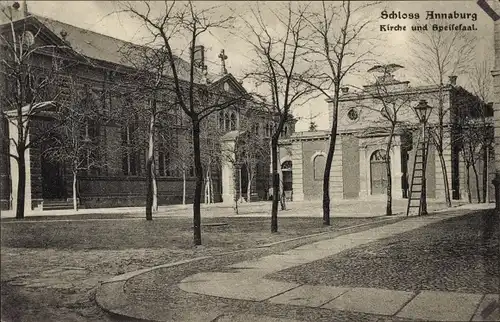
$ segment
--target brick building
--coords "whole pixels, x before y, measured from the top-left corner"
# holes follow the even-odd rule
[[[8,36],[12,26],[21,34],[37,43],[65,47],[58,55],[76,62],[66,74],[67,78],[58,83],[63,92],[69,80],[84,92],[86,102],[97,105],[103,116],[100,120],[89,125],[87,136],[97,144],[96,155],[107,162],[105,166],[80,172],[78,176],[78,199],[82,208],[125,206],[137,206],[145,204],[146,179],[145,170],[147,144],[143,149],[134,147],[133,132],[142,125],[143,120],[131,114],[125,107],[128,103],[120,96],[128,90],[124,80],[128,73],[133,73],[133,66],[128,57],[124,57],[123,47],[135,46],[124,41],[83,29],[54,20],[29,14],[26,8],[3,7],[12,18],[0,20],[0,33]],[[65,165],[46,158],[41,152],[52,144],[49,140],[26,151],[27,168],[26,209],[38,210],[65,203],[71,198],[72,176]],[[179,171],[171,169],[176,157],[187,148],[179,144],[180,138],[189,137],[189,121],[180,108],[169,114],[173,121],[169,138],[163,142],[159,141],[155,157],[159,205],[182,202],[184,180]],[[247,102],[233,105],[219,113],[214,113],[207,121],[210,129],[204,137],[207,141],[222,136],[222,140],[236,142],[244,120],[251,118],[256,125],[255,132],[264,139],[270,135],[274,120],[267,111]],[[210,91],[224,91],[232,95],[246,95],[246,91],[238,80],[226,70],[222,59],[220,73],[205,72],[202,67],[195,70],[195,85]],[[238,177],[233,166],[224,161],[213,169],[211,193],[215,201],[232,201]],[[3,157],[0,168],[1,184],[1,208],[6,209],[15,208],[17,176],[17,163],[11,158]],[[261,166],[250,187],[253,197],[263,199],[268,195],[269,163],[265,166]],[[16,111],[10,111],[2,103],[2,130],[6,138],[15,138],[16,128],[7,118],[15,119]],[[186,173],[187,202],[191,202],[194,189],[194,170],[190,166]],[[38,128],[52,121],[50,112],[36,116],[36,124],[30,135],[35,135]],[[180,79],[189,80],[189,63],[179,58]],[[199,67],[204,66],[204,46],[198,46],[195,51],[196,61]],[[36,52],[35,55],[39,61],[52,62],[54,58],[50,53]],[[123,116],[122,121],[116,122],[105,120],[110,114]],[[287,127],[291,133],[296,122],[292,119]],[[9,84],[2,78],[2,88],[7,89]],[[9,146],[3,143],[4,152],[8,152]],[[244,182],[242,192],[246,194],[247,186]],[[117,147],[122,147],[119,153]]]

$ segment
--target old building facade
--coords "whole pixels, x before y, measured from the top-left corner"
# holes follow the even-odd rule
[[[70,83],[81,93],[77,104],[99,110],[99,117],[89,122],[85,129],[85,138],[96,145],[90,157],[99,159],[100,165],[78,172],[78,200],[82,208],[128,206],[139,206],[145,204],[147,146],[144,142],[144,134],[141,130],[147,122],[140,113],[140,109],[127,99],[127,75],[133,72],[133,67],[124,55],[123,48],[132,45],[123,41],[47,18],[31,15],[16,8],[7,9],[16,16],[10,21],[1,21],[0,30],[4,35],[9,33],[12,25],[20,34],[33,36],[35,43],[65,48],[57,56],[74,62],[70,69],[66,70],[58,89],[63,93]],[[194,170],[186,151],[191,151],[189,120],[178,107],[168,111],[168,129],[156,138],[158,147],[155,151],[155,164],[158,205],[182,203],[184,188],[187,203],[191,202],[194,189]],[[25,201],[27,210],[37,210],[50,209],[68,203],[72,195],[72,175],[67,165],[48,158],[44,153],[55,141],[43,140],[42,144],[35,145],[26,151],[27,176]],[[202,157],[220,149],[221,142],[237,142],[240,132],[250,131],[250,119],[252,131],[265,142],[270,135],[274,123],[272,115],[255,105],[242,102],[212,114],[205,122]],[[245,170],[242,176],[232,163],[219,157],[214,157],[212,165],[204,164],[204,169],[208,169],[206,184],[210,181],[210,188],[205,196],[216,202],[233,202],[236,193],[246,196],[247,189],[255,199],[264,199],[268,196],[269,163],[259,166],[249,185],[248,180],[240,185],[238,180],[245,180]],[[225,69],[224,62],[227,57],[222,52],[221,71],[216,73],[203,72],[203,68],[195,69],[195,85],[208,91],[230,93],[227,95],[242,96],[247,94],[240,82]],[[15,209],[17,178],[17,165],[14,159],[3,156],[0,169],[1,181],[1,209]],[[2,103],[2,130],[5,138],[16,140],[15,111],[10,110]],[[49,111],[36,116],[29,138],[35,138],[38,129],[53,121],[53,115]],[[189,63],[180,60],[181,79],[188,80]],[[204,46],[197,46],[196,53],[199,65],[204,66]],[[50,53],[37,53],[38,59],[50,62],[54,60]],[[171,97],[162,94],[157,103],[168,105]],[[5,153],[15,153],[12,144],[2,144]],[[293,131],[295,122],[292,118],[287,126],[287,137]],[[7,90],[9,83],[2,78],[2,88]],[[185,156],[181,167],[178,162],[181,155]],[[214,151],[209,151],[209,146],[214,146]],[[237,186],[242,186],[242,192],[238,191]]]
[[[390,125],[381,115],[381,104],[371,92],[376,84],[371,84],[356,92],[351,92],[345,87],[339,101],[338,130],[330,179],[330,193],[332,198],[341,199],[382,199],[386,197],[387,175],[385,156]],[[406,97],[409,101],[398,111],[398,122],[389,156],[392,178],[392,196],[397,199],[407,198],[414,160],[414,153],[421,127],[414,108],[421,100],[426,100],[431,109],[427,126],[438,126],[438,86],[411,87],[407,81],[398,81],[390,74],[385,76],[377,86],[383,86],[387,97]],[[451,82],[443,87],[444,107],[445,115],[443,119],[444,127],[444,157],[452,199],[466,199],[466,173],[460,150],[461,135],[458,126],[463,120],[479,117],[473,113],[479,103],[476,97],[456,84],[456,77],[452,77]],[[296,132],[286,143],[290,151],[286,158],[292,162],[293,192],[294,200],[322,199],[323,175],[330,137],[329,131],[315,131],[313,132]],[[427,196],[432,199],[443,200],[445,195],[443,173],[436,148],[431,144],[429,150],[427,168]],[[494,200],[494,188],[490,183],[493,176],[494,162],[493,153],[486,153],[488,160],[488,176],[487,199]],[[483,191],[482,155],[477,158],[480,186],[479,190]],[[489,104],[485,113],[487,123],[491,125],[492,110]],[[471,184],[472,195],[477,196],[477,188]],[[331,118],[333,103],[329,101]],[[470,183],[476,180],[471,177]]]

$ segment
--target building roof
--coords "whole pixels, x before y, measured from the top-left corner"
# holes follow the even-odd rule
[[[134,67],[130,62],[130,58],[127,58],[127,49],[141,46],[136,44],[95,32],[55,20],[43,17],[37,15],[33,15],[36,19],[40,21],[62,40],[67,41],[73,50],[89,58],[118,65],[123,65],[129,67]],[[177,71],[180,78],[187,81],[189,80],[189,75],[190,63],[176,56],[177,64]],[[195,82],[201,82],[203,76],[201,70],[195,69]],[[65,36],[63,40],[63,32]]]
[[[146,47],[102,34],[38,15],[30,14],[26,17],[17,12],[13,12],[11,8],[12,22],[18,22],[26,19],[31,19],[37,21],[46,27],[57,37],[62,41],[66,41],[74,51],[90,59],[133,68],[127,53],[135,47],[140,48],[148,48]],[[177,71],[180,79],[189,81],[189,77],[190,63],[179,57],[175,57],[176,61]],[[202,71],[196,67],[194,78],[195,83],[201,83],[204,79]],[[10,24],[10,20],[0,19],[0,26]],[[219,78],[215,75],[209,74],[206,78],[215,79]],[[165,74],[170,74],[167,70]]]

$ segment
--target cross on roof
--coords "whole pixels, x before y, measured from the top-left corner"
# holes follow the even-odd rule
[[[221,59],[221,73],[223,74],[227,74],[227,70],[225,64],[225,60],[229,59],[227,55],[225,55],[225,51],[226,50],[222,49],[218,57],[219,58]]]

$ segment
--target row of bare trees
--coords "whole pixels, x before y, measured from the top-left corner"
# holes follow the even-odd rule
[[[330,139],[323,181],[323,223],[330,226],[330,174],[335,151],[341,87],[354,75],[376,60],[374,49],[382,44],[368,34],[371,21],[369,14],[377,3],[356,3],[349,1],[316,3],[290,2],[263,9],[260,3],[249,4],[249,13],[232,15],[220,8],[186,2],[119,2],[119,13],[125,13],[142,23],[149,42],[144,46],[130,46],[122,50],[131,69],[122,80],[126,89],[121,89],[149,126],[142,140],[148,151],[146,165],[147,187],[146,219],[151,220],[153,211],[157,206],[157,188],[155,174],[155,155],[161,138],[165,139],[165,128],[173,128],[166,120],[173,110],[180,109],[187,123],[185,129],[191,132],[186,143],[192,151],[177,157],[180,168],[185,178],[189,158],[193,158],[195,181],[193,208],[194,244],[201,244],[201,205],[203,184],[211,180],[212,171],[220,160],[217,143],[204,133],[214,114],[227,108],[251,103],[264,107],[276,122],[270,141],[273,200],[271,214],[271,232],[278,232],[278,206],[280,197],[279,158],[279,139],[294,110],[315,97],[322,96],[332,104]],[[60,93],[45,95],[53,77],[49,75],[36,83],[36,88],[26,81],[26,74],[37,75],[38,71],[31,70],[33,54],[41,50],[62,51],[66,46],[26,46],[12,23],[12,34],[4,40],[8,53],[2,61],[2,74],[14,87],[6,110],[15,111],[15,118],[10,118],[19,131],[14,143],[17,152],[10,155],[17,161],[19,172],[17,211],[18,219],[24,216],[25,165],[24,152],[34,144],[27,136],[32,119],[39,110],[57,102],[61,105]],[[437,95],[439,123],[432,134],[444,175],[447,202],[451,205],[448,179],[444,153],[449,142],[445,139],[448,111],[445,102],[444,80],[446,76],[465,72],[471,61],[473,41],[466,35],[459,32],[442,33],[428,32],[413,33],[415,66],[420,78],[439,87]],[[233,94],[204,82],[204,66],[199,66],[195,58],[195,50],[205,36],[218,29],[228,29],[239,24],[238,35],[251,49],[253,55],[249,60],[244,79],[252,81],[256,88],[252,95]],[[92,154],[88,137],[89,122],[81,119],[103,118],[67,109],[62,122],[69,137],[82,137],[88,139],[69,146],[74,153],[62,153],[73,159],[73,173],[94,166],[88,159],[80,156]],[[393,136],[399,124],[398,113],[407,102],[403,97],[392,101],[382,87],[373,96],[382,106],[381,118],[385,120],[390,133],[387,149],[387,154],[391,149]],[[263,142],[253,142],[247,138],[246,143],[254,146],[239,157],[249,163],[248,172],[253,170],[262,150]],[[387,215],[392,214],[391,195],[392,184],[388,184]],[[178,43],[186,42],[185,50],[178,50]],[[51,67],[46,70],[60,72],[62,67]],[[210,183],[204,194],[211,199]],[[387,173],[390,181],[391,170],[388,164]],[[487,86],[478,82],[478,89]]]

